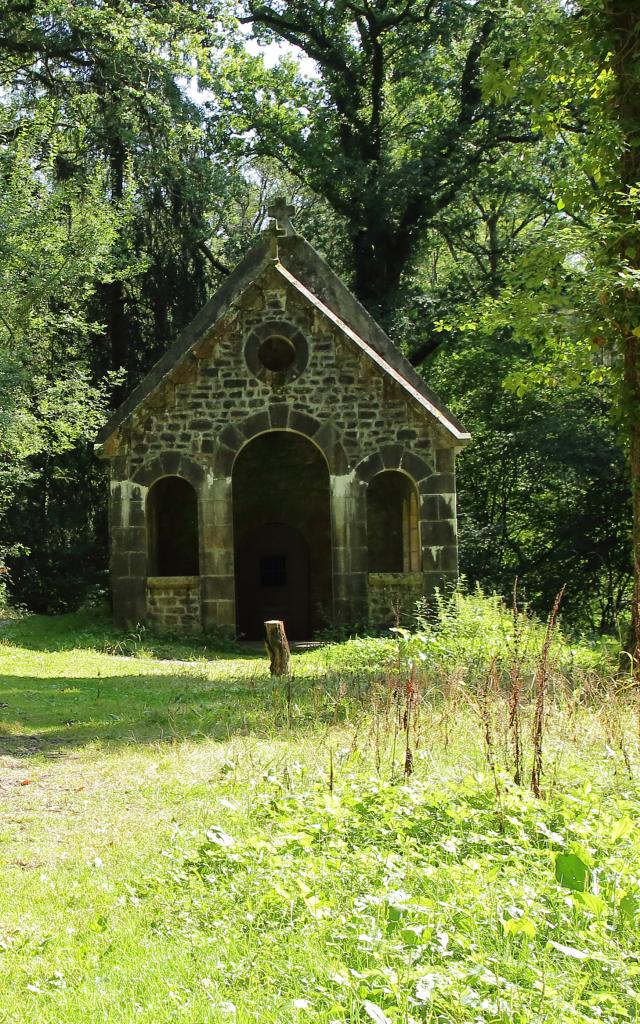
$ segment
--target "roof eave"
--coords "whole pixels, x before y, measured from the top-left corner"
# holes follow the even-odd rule
[[[224,314],[235,297],[250,285],[273,256],[272,236],[262,236],[256,245],[250,250],[203,307],[120,406],[97,433],[95,449],[97,454],[109,438],[135,411],[138,407],[191,350],[215,325]]]
[[[422,389],[416,388],[406,377],[388,362],[376,349],[360,336],[344,321],[290,272],[282,263],[278,262],[274,268],[333,324],[337,327],[378,366],[401,387],[450,435],[456,447],[462,447],[469,443],[471,436],[452,415],[447,415],[447,411],[432,401],[430,392],[424,385]]]

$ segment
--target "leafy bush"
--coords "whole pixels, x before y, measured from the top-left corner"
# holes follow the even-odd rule
[[[415,630],[398,627],[379,637],[354,637],[343,643],[330,645],[323,649],[321,660],[327,671],[372,674],[383,672],[401,663],[421,666],[426,673],[435,672],[439,675],[461,674],[474,681],[484,675],[494,662],[500,671],[506,671],[516,659],[521,671],[531,674],[539,661],[548,627],[525,606],[509,607],[499,594],[486,595],[478,585],[473,592],[466,592],[463,581],[453,592],[437,594],[433,602],[422,602],[418,604]],[[618,650],[614,638],[600,637],[592,640],[584,636],[574,637],[564,632],[561,623],[555,622],[549,658],[555,669],[571,679],[576,674],[587,672],[611,673],[615,669]]]
[[[448,671],[464,670],[473,676],[485,672],[494,661],[504,671],[516,658],[524,671],[532,672],[541,656],[547,628],[527,607],[508,606],[498,594],[486,595],[479,586],[470,594],[460,586],[447,595],[438,592],[433,607],[423,602],[418,610],[416,631],[411,632],[400,628],[396,630],[405,655],[429,666],[437,666]],[[614,663],[615,643],[611,638],[600,637],[593,642],[582,636],[574,640],[563,632],[561,623],[555,622],[550,653],[551,660],[558,670],[570,677],[575,670],[611,670]]]

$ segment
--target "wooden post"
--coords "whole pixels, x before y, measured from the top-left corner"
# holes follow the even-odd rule
[[[266,644],[270,659],[270,671],[272,675],[277,676],[289,675],[291,671],[291,658],[289,645],[286,635],[283,620],[269,620],[264,623],[266,634]]]

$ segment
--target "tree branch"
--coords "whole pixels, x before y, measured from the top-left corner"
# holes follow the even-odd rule
[[[230,274],[231,272],[230,268],[215,256],[204,241],[198,241],[197,246],[213,267],[220,273],[226,276]]]

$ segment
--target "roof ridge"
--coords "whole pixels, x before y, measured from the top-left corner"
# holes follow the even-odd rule
[[[455,426],[456,432],[466,439],[471,437],[463,425],[440,398],[428,385],[380,325],[308,241],[301,235],[283,237],[278,240],[278,258],[287,267],[283,255],[296,263],[295,268],[288,266],[289,271],[313,294],[330,309],[334,311],[337,304],[342,306],[339,316],[359,337],[365,341],[410,384],[418,391]],[[327,289],[335,291],[338,303],[331,302],[332,295],[322,295],[316,281],[307,282],[299,273],[300,266],[304,264],[300,257],[304,253],[308,254],[316,268],[322,268],[323,283]]]
[[[99,446],[135,411],[138,406],[160,383],[184,355],[188,353],[191,349],[213,325],[231,303],[237,294],[250,285],[255,277],[272,258],[272,238],[265,235],[246,254],[220,286],[138,384],[102,427],[95,438]]]
[[[415,399],[460,442],[465,442],[471,437],[447,410],[447,414],[435,404],[425,392],[426,388],[423,381],[423,388],[418,390],[374,348],[367,341],[362,338],[344,321],[293,275],[282,263],[278,262],[275,269],[321,311],[363,350]]]
[[[274,261],[273,233],[265,232],[167,350],[98,432],[96,439],[99,448],[155,389],[179,362],[216,323],[238,295],[248,287],[270,262],[299,289],[362,348],[393,378],[411,394],[452,436],[458,445],[465,444],[471,437],[461,423],[426,383],[379,325],[313,247],[300,235],[289,235],[277,238],[277,256]]]

